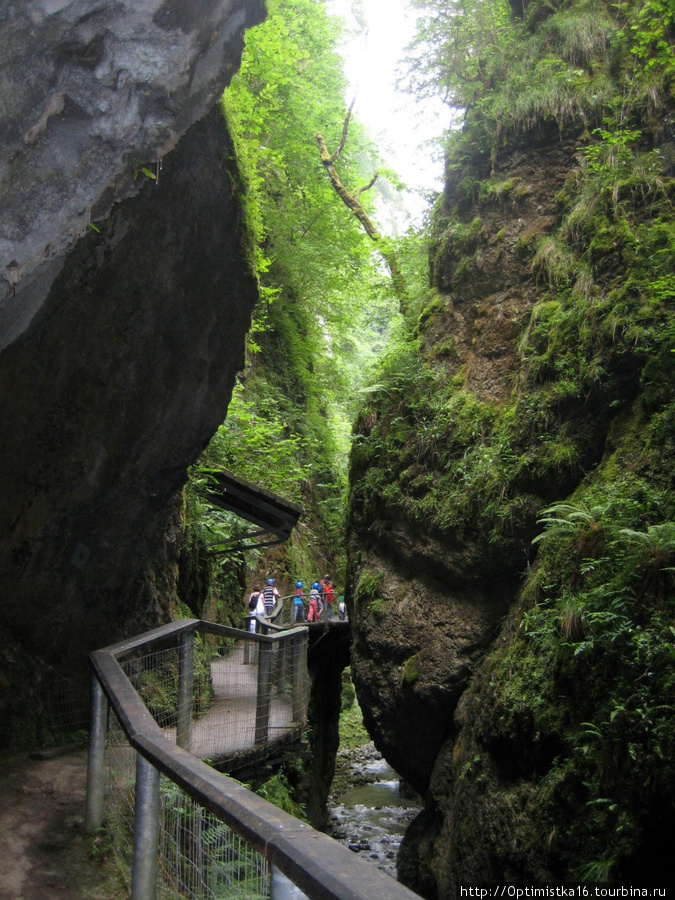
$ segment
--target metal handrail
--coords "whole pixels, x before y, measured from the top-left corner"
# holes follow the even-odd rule
[[[277,602],[269,616],[264,616],[264,621],[271,624],[283,620],[284,601],[293,601],[296,595],[292,594],[278,598]],[[315,624],[327,624],[332,620],[328,614],[330,604],[324,603],[319,620]],[[293,606],[289,604],[290,614],[290,623],[293,624]],[[334,601],[333,606],[337,606],[338,602],[337,596]],[[313,623],[304,623],[308,625]]]
[[[270,645],[291,638],[307,640],[307,629],[300,627],[269,635],[255,634],[200,620],[182,620],[92,653],[90,657],[94,673],[92,684],[92,730],[89,752],[86,829],[91,833],[100,827],[103,819],[103,775],[107,702],[112,706],[128,740],[138,753],[136,792],[140,818],[135,824],[139,837],[134,847],[134,871],[132,877],[132,900],[155,900],[157,865],[152,843],[153,827],[147,823],[159,801],[153,805],[152,797],[159,794],[159,775],[160,771],[243,838],[312,900],[413,900],[416,895],[371,864],[358,858],[346,847],[279,809],[230,778],[220,773],[167,738],[134,688],[118,661],[128,653],[150,643],[193,634],[198,631]]]

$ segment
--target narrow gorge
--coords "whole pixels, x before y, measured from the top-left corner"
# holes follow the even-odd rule
[[[0,749],[25,752],[47,739],[39,690],[46,671],[86,679],[88,652],[186,614],[240,624],[248,583],[274,570],[284,588],[328,570],[343,582],[352,643],[309,663],[315,685],[311,765],[299,776],[309,821],[323,826],[335,759],[341,673],[348,663],[366,726],[377,748],[424,803],[404,838],[398,861],[398,879],[429,900],[454,898],[461,884],[669,884],[675,730],[674,259],[675,249],[675,13],[667,0],[417,3],[429,52],[412,75],[412,88],[441,91],[464,116],[446,143],[444,186],[414,247],[396,240],[405,277],[412,257],[424,280],[401,312],[350,215],[332,195],[313,142],[300,137],[298,118],[315,104],[336,147],[342,130],[344,84],[327,63],[336,37],[320,3],[246,0],[151,0],[115,4],[93,0],[8,0],[0,13],[0,197],[0,597]],[[301,504],[306,513],[289,545],[252,557],[207,552],[231,525],[204,514],[199,481],[210,466],[225,465],[248,479],[265,443],[279,482],[264,485]],[[375,151],[357,129],[343,165],[354,178],[375,159]],[[334,294],[343,296],[354,334],[329,309]],[[245,42],[266,18],[269,30],[242,64]],[[334,279],[324,291],[310,281],[317,258]],[[306,84],[262,67],[280,56]],[[388,292],[366,324],[353,311]],[[327,423],[338,417],[349,438],[335,439]],[[339,461],[349,455],[349,481],[342,485]],[[299,37],[301,14],[318,30]],[[358,342],[381,342],[359,358]]]

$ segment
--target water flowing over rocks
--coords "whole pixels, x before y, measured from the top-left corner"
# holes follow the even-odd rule
[[[335,777],[329,802],[330,815],[327,830],[332,836],[344,843],[354,852],[367,858],[395,879],[397,856],[405,830],[417,814],[421,802],[418,797],[407,797],[395,772],[371,743],[358,749],[338,752]]]

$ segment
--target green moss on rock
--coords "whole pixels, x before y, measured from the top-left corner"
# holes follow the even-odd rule
[[[401,685],[404,686],[408,685],[409,686],[413,685],[420,677],[419,661],[419,654],[415,654],[406,660],[401,676]]]

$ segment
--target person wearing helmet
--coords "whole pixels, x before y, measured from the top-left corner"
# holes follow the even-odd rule
[[[318,622],[320,619],[320,615],[322,607],[321,603],[320,590],[318,582],[314,582],[310,591],[308,622]]]
[[[296,584],[293,603],[293,621],[305,621],[305,609],[304,605],[305,597],[303,591],[303,583],[299,581]]]
[[[275,580],[272,578],[268,578],[266,585],[263,591],[265,610],[265,615],[269,617],[274,609],[276,602],[280,596],[278,591],[275,586]]]

